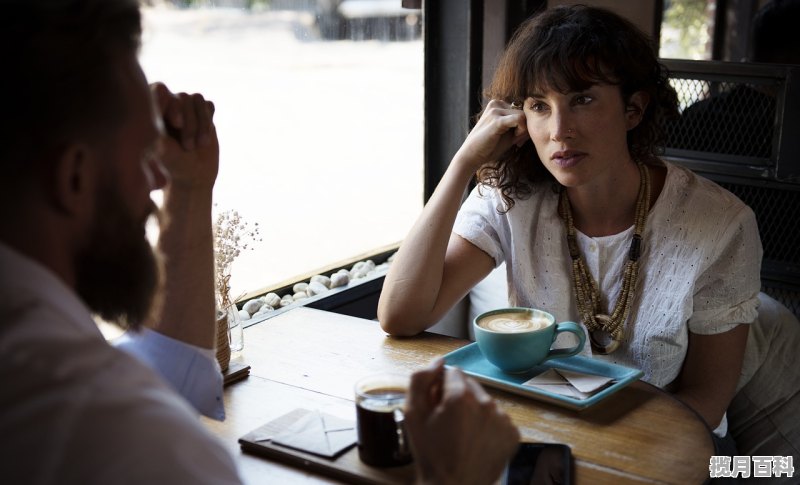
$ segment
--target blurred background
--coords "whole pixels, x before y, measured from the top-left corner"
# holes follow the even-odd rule
[[[401,240],[423,206],[423,59],[422,22],[420,10],[400,8],[400,0],[300,0],[152,1],[145,3],[141,62],[149,81],[163,81],[174,91],[200,92],[215,103],[222,164],[214,192],[215,211],[236,210],[251,227],[258,223],[260,237],[233,264],[231,284],[234,297]]]

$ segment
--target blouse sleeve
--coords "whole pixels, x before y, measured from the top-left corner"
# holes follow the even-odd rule
[[[762,258],[762,248],[754,214],[749,207],[743,206],[733,218],[714,247],[708,254],[709,264],[696,281],[693,299],[693,313],[688,323],[691,331],[698,334],[713,334],[725,332],[740,324],[750,324],[757,318],[758,296],[760,289],[760,270]]]
[[[495,262],[495,267],[501,264],[504,259],[500,241],[496,227],[498,223],[497,200],[494,189],[478,185],[472,191],[462,205],[455,221],[453,232],[473,244],[491,257]]]
[[[224,403],[222,398],[223,378],[213,351],[185,343],[146,328],[138,333],[127,333],[113,342],[116,347],[129,353],[156,371],[172,388],[192,405],[197,411],[206,416],[220,421],[225,419]]]

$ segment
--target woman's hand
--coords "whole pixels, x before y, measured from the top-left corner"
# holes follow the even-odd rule
[[[483,165],[499,158],[515,145],[520,146],[530,138],[527,129],[525,113],[519,108],[513,107],[508,103],[498,100],[491,100],[486,107],[477,123],[470,133],[457,154],[456,159],[468,165],[470,171],[474,172]]]

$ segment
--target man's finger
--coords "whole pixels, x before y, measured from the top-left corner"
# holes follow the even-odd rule
[[[183,113],[183,125],[181,131],[181,141],[182,145],[185,150],[193,150],[196,145],[198,126],[198,120],[197,115],[192,97],[185,93],[181,93],[178,95],[180,102],[180,106]]]
[[[195,94],[190,97],[194,105],[194,111],[197,121],[197,128],[196,137],[198,144],[205,146],[209,144],[211,139],[210,136],[212,126],[211,115],[207,106],[207,102],[201,94]]]
[[[464,377],[467,386],[472,393],[476,396],[478,402],[484,403],[492,401],[491,397],[483,388],[480,384],[473,379],[467,376]]]
[[[443,360],[437,359],[428,368],[415,372],[411,377],[408,400],[408,409],[428,415],[438,402],[438,398],[436,395],[442,387],[444,374]]]
[[[460,399],[469,390],[466,377],[460,369],[454,368],[445,369],[443,394],[442,399],[444,401]]]
[[[178,99],[163,83],[158,82],[151,85],[151,89],[161,116],[164,120],[167,128],[172,129],[176,128],[179,129],[183,127],[183,116]]]

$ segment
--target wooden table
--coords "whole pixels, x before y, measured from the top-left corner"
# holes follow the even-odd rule
[[[386,371],[412,373],[435,358],[465,345],[468,341],[432,334],[404,339],[388,337],[376,322],[307,308],[297,308],[246,329],[244,359],[252,368],[250,377],[225,389],[227,419],[223,423],[203,419],[210,430],[225,442],[236,457],[245,483],[338,483],[325,477],[241,452],[237,439],[266,423],[297,408],[315,409],[342,417],[354,417],[353,384],[361,376]],[[582,411],[572,411],[494,389],[488,389],[518,427],[524,441],[564,443],[570,445],[574,459],[576,484],[670,483],[681,484],[703,483],[708,477],[709,457],[714,453],[710,430],[695,412],[668,394],[642,382],[636,382],[594,406]],[[355,460],[352,466],[366,477],[381,481],[409,481],[413,469],[397,469],[386,471],[368,467]]]

